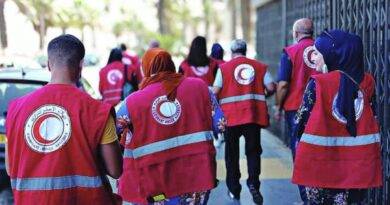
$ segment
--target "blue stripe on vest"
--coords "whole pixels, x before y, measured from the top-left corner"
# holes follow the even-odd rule
[[[93,177],[87,176],[71,175],[73,176],[53,177],[46,177],[24,178],[15,178],[11,179],[11,183],[12,189],[19,191],[27,191],[48,190],[52,190],[72,188],[76,187],[95,188],[102,186],[102,181],[100,176]]]
[[[198,132],[185,135],[178,136],[165,140],[149,144],[133,149],[125,149],[124,154],[124,158],[136,158],[143,157],[143,156],[170,149],[194,143],[212,140],[212,138],[211,131],[200,131],[202,132]]]
[[[130,202],[124,201],[123,201],[122,205],[137,205],[135,204]]]
[[[343,137],[321,136],[313,135],[305,133],[302,136],[300,141],[310,144],[318,145],[323,146],[355,146],[366,145],[380,142],[380,134],[378,133],[370,134],[366,135],[362,135],[354,137]]]
[[[248,100],[254,100],[265,101],[265,97],[264,95],[256,94],[244,94],[246,95],[233,96],[221,99],[220,102],[220,104],[224,104],[227,103],[243,101]]]

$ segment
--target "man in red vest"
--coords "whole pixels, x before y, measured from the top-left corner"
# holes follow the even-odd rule
[[[10,103],[6,120],[7,148],[7,163],[16,205],[34,205],[39,204],[43,205],[96,204],[122,204],[119,196],[113,194],[108,179],[104,176],[107,174],[114,178],[119,178],[122,171],[122,159],[115,129],[114,116],[110,114],[114,111],[110,105],[93,99],[88,94],[76,87],[76,83],[80,77],[85,51],[82,41],[71,35],[61,35],[50,42],[48,46],[48,67],[51,72],[51,79],[49,84],[27,95],[15,100]]]
[[[285,121],[287,125],[287,131],[290,141],[290,147],[292,151],[293,159],[295,159],[295,154],[297,139],[293,138],[292,131],[293,120],[302,101],[302,97],[307,83],[308,83],[310,76],[317,73],[315,69],[315,65],[312,59],[312,55],[314,50],[313,46],[314,42],[312,38],[313,32],[313,24],[311,20],[306,18],[303,18],[296,21],[293,26],[293,39],[299,43],[297,43],[288,47],[284,48],[281,57],[278,75],[278,80],[275,105],[273,108],[275,112],[274,115],[277,120],[281,120],[281,111],[285,110]],[[301,198],[305,204],[307,200],[304,187],[299,187]]]
[[[226,181],[229,192],[229,196],[234,199],[240,199],[241,186],[239,182],[240,178],[239,161],[239,139],[241,135],[244,135],[246,142],[246,151],[248,166],[249,177],[247,181],[247,184],[256,204],[263,204],[263,198],[259,191],[260,185],[259,177],[260,173],[260,156],[262,152],[260,141],[260,128],[268,126],[268,116],[265,96],[270,95],[274,92],[275,86],[271,77],[267,72],[267,65],[255,60],[250,59],[245,57],[246,53],[246,41],[238,39],[231,42],[231,50],[233,54],[233,59],[222,65],[218,71],[213,89],[215,94],[219,94],[221,108],[227,121],[225,156],[227,175]]]

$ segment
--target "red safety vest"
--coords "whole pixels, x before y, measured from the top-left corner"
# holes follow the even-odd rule
[[[173,102],[168,101],[161,83],[150,84],[144,89],[134,93],[126,99],[127,106],[134,128],[132,139],[126,142],[124,154],[124,170],[119,182],[119,192],[125,202],[147,204],[147,198],[161,194],[169,198],[185,193],[207,190],[215,188],[216,171],[215,150],[212,143],[212,124],[210,98],[208,88],[201,80],[193,78],[186,78],[177,89],[177,99]]]
[[[180,65],[184,73],[184,76],[188,77],[192,77],[201,78],[208,86],[212,86],[214,82],[215,77],[214,74],[217,67],[218,66],[216,61],[211,58],[210,58],[209,65],[205,66],[198,66],[198,67],[190,65],[187,60],[184,60]]]
[[[102,100],[112,105],[115,105],[121,101],[123,93],[123,87],[125,82],[124,75],[125,68],[123,63],[119,61],[115,61],[102,68],[99,73],[100,77],[99,86],[99,90],[102,95],[103,99]],[[129,68],[128,71],[128,79],[127,79],[130,83],[132,72],[133,72],[131,68]]]
[[[138,56],[134,52],[134,55],[130,55],[126,53],[124,54],[123,55],[122,62],[127,65],[128,65],[132,68],[133,72],[134,73],[135,73],[137,78],[138,84],[140,84],[144,77],[141,68],[141,62]]]
[[[284,50],[288,55],[291,60],[292,64],[292,69],[291,78],[289,82],[289,90],[283,105],[283,109],[289,111],[298,109],[302,102],[302,98],[307,84],[309,82],[310,76],[314,74],[318,74],[315,68],[315,65],[311,58],[314,49],[313,45],[315,40],[311,39],[303,39],[298,43],[288,47],[284,48]]]
[[[297,184],[309,186],[328,188],[365,188],[382,186],[382,173],[380,136],[378,126],[370,106],[370,100],[373,96],[375,83],[373,77],[369,74],[365,74],[365,79],[359,84],[363,91],[359,91],[359,98],[355,100],[357,136],[352,138],[346,129],[345,118],[341,116],[335,108],[336,102],[335,98],[338,92],[340,75],[336,70],[327,74],[314,76],[316,83],[316,101],[297,149],[292,181]]]
[[[249,59],[245,57],[236,57],[226,63],[221,65],[221,70],[223,81],[223,85],[219,94],[220,104],[225,117],[227,121],[227,126],[233,126],[251,123],[255,123],[264,127],[268,126],[268,115],[265,97],[264,77],[268,66],[255,60]]]
[[[116,201],[121,198],[113,194],[107,179],[103,176],[101,159],[98,158],[98,148],[103,134],[104,128],[109,116],[111,107],[107,104],[94,100],[86,93],[71,85],[50,84],[30,94],[11,102],[9,106],[9,110],[6,121],[6,131],[8,139],[8,147],[11,182],[16,205],[39,205],[99,204],[103,205],[110,204],[120,204],[122,200]]]

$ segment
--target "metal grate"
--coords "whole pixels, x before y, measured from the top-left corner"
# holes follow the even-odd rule
[[[315,35],[317,35],[325,28],[338,28],[358,34],[362,37],[364,44],[365,57],[364,58],[366,70],[374,75],[376,82],[376,111],[381,130],[382,140],[384,179],[384,186],[379,189],[374,189],[370,191],[370,203],[386,205],[390,203],[390,109],[390,75],[389,71],[390,51],[390,37],[389,33],[390,25],[390,5],[389,0],[293,0],[276,0],[257,9],[257,45],[258,57],[270,65],[271,72],[275,75],[277,71],[279,58],[283,47],[293,43],[291,32],[292,25],[297,18],[306,17],[311,18],[315,24]],[[278,125],[273,122],[273,127],[279,127],[282,125]],[[280,135],[285,142],[287,142],[284,135]],[[264,16],[268,18],[259,18]],[[281,27],[274,25],[282,25]]]

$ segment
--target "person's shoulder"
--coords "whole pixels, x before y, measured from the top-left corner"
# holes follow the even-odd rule
[[[197,84],[201,84],[205,82],[200,78],[192,77],[191,77],[185,77],[182,83],[188,83]]]
[[[76,87],[75,87],[69,92],[73,92],[73,97],[74,95],[76,99],[74,100],[84,101],[88,103],[95,103],[100,104],[98,103],[103,103],[103,102],[94,98],[85,91],[80,88]]]

